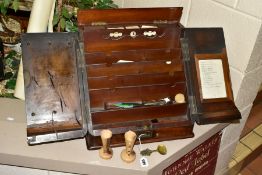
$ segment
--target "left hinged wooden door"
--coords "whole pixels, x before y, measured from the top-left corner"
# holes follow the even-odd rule
[[[85,83],[84,66],[82,66],[83,59],[80,46],[78,42],[78,33],[31,33],[23,35],[22,40],[22,51],[24,72],[26,109],[27,121],[27,135],[28,145],[37,144],[47,142],[51,142],[83,137],[87,131],[86,110],[88,109],[87,104],[87,99],[84,93],[86,87]]]

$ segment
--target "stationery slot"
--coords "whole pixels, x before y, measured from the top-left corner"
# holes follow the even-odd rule
[[[185,83],[177,83],[172,85],[168,84],[164,85],[157,85],[132,87],[118,88],[111,89],[89,90],[91,110],[93,108],[102,108],[108,103],[134,102],[151,102],[160,101],[160,100],[168,97],[169,98],[174,99],[175,95],[179,93],[185,94]]]
[[[135,86],[156,85],[166,84],[170,84],[170,85],[176,82],[184,82],[185,80],[184,73],[181,71],[177,72],[176,72],[172,75],[168,74],[170,73],[149,74],[128,75],[109,76],[95,77],[89,77],[88,80],[89,88],[90,90],[114,88],[128,87]]]
[[[187,107],[186,103],[181,103],[183,104],[173,104],[161,106],[139,107],[141,108],[124,109],[110,110],[91,112],[92,117],[93,121],[92,121],[94,125],[97,124],[105,124],[112,123],[112,120],[114,123],[121,122],[125,122],[135,120],[141,120],[161,118],[183,115],[186,113]]]
[[[173,49],[159,49],[139,50],[118,51],[114,51],[107,53],[98,52],[90,53],[90,52],[85,54],[85,60],[87,65],[96,64],[110,64],[119,62],[120,60],[137,62],[146,61],[155,61],[159,60],[172,61],[170,60],[177,62],[175,63],[180,63],[181,61],[181,48],[175,48]]]
[[[137,62],[122,64],[113,64],[112,66],[102,65],[91,65],[87,66],[87,73],[88,77],[108,76],[119,75],[125,75],[140,74],[159,73],[166,73],[175,74],[175,72],[183,71],[183,65],[181,64],[176,64],[170,63],[172,64],[167,64],[166,61],[157,61],[153,62]]]

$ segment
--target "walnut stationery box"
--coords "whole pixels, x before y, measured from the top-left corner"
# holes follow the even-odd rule
[[[110,129],[113,134],[111,141],[111,146],[119,146],[124,145],[124,133],[130,129],[143,137],[143,142],[151,142],[193,137],[193,126],[195,121],[199,124],[233,121],[241,117],[233,101],[226,50],[223,32],[222,28],[184,28],[179,22],[182,12],[182,8],[150,8],[132,9],[82,10],[78,11],[78,19],[79,33],[41,33],[25,34],[22,38],[23,61],[24,71],[27,120],[27,136],[29,145],[85,137],[88,149],[96,149],[101,147],[100,133],[104,129]]]

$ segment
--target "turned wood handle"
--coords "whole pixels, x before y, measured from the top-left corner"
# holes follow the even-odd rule
[[[110,140],[112,136],[112,132],[109,130],[102,130],[101,133],[101,138],[104,152],[109,152],[110,144]]]
[[[137,136],[135,132],[131,131],[129,131],[125,133],[126,150],[129,155],[133,150],[133,147]]]

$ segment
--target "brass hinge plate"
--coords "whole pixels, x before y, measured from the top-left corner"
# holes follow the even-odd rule
[[[168,20],[154,20],[153,23],[156,24],[167,24],[168,22]]]
[[[91,25],[94,26],[103,26],[108,24],[105,22],[100,21],[98,22],[92,22]]]

